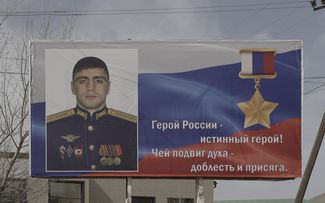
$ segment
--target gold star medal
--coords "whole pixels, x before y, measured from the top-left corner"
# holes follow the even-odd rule
[[[254,79],[255,83],[255,92],[249,101],[242,102],[236,103],[240,109],[245,115],[244,128],[247,128],[254,125],[259,124],[269,128],[271,127],[270,119],[270,115],[272,111],[280,104],[272,102],[264,100],[264,99],[260,91],[260,85],[261,79],[273,79],[276,77],[274,60],[276,51],[275,49],[261,48],[256,48],[252,49],[240,49],[241,58],[242,62],[241,71],[239,75],[241,79]]]

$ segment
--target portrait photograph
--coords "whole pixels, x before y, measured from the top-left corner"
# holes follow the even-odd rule
[[[134,49],[45,49],[45,79],[46,141],[46,171],[53,172],[99,172],[138,171],[138,154],[137,119],[138,109],[137,98],[138,50]]]

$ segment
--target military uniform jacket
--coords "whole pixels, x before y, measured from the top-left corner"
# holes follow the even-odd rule
[[[47,117],[47,171],[89,171],[94,170],[101,171],[108,171],[112,170],[117,171],[130,171],[137,170],[137,130],[136,117],[113,109],[105,108],[90,115],[88,112],[77,106],[78,107],[62,112]]]

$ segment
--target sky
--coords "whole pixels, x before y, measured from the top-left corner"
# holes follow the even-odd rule
[[[325,8],[314,12],[308,0],[205,0],[121,0],[117,1],[109,0],[67,0],[63,1],[45,0],[0,0],[0,11],[4,11],[10,6],[14,6],[16,12],[27,11],[51,11],[55,10],[76,11],[91,11],[106,10],[106,15],[87,15],[74,17],[74,27],[72,39],[90,41],[141,40],[249,40],[257,39],[262,40],[302,40],[304,45],[303,51],[304,83],[303,108],[303,166],[305,167],[324,112],[325,88],[320,85],[325,84],[325,69],[323,65],[325,42]],[[218,186],[214,191],[214,200],[241,199],[272,199],[295,198],[301,179],[285,181],[253,181],[217,180]],[[325,168],[325,149],[322,145],[305,197],[311,198],[325,192],[322,185],[323,175]],[[5,28],[18,35],[23,32],[27,16],[10,16],[4,24]],[[55,34],[62,27],[63,16],[57,16],[53,20],[53,26],[50,31]],[[33,22],[33,27],[36,37],[39,25],[45,16],[33,16],[28,18]],[[310,77],[324,77],[318,79]],[[318,1],[318,5],[322,4]]]

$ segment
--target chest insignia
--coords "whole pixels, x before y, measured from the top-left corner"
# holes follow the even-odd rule
[[[69,145],[67,149],[66,148],[66,152],[69,158],[70,158],[74,151],[72,147]]]
[[[121,145],[100,145],[99,149],[100,161],[101,165],[119,165],[121,164],[121,160],[120,156],[124,153],[122,153],[122,149]]]
[[[83,146],[81,145],[77,145],[79,146],[75,146],[74,149],[74,155],[79,158],[81,158],[83,154]]]
[[[80,138],[80,136],[77,136],[72,134],[68,134],[64,136],[61,136],[61,138],[65,140],[69,143],[71,143]]]

